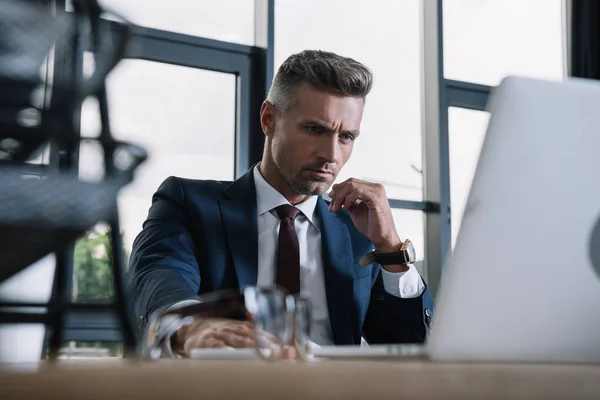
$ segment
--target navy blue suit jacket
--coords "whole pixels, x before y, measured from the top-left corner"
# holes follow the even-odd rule
[[[155,195],[142,231],[134,241],[128,274],[133,296],[134,314],[139,319],[142,332],[146,329],[150,316],[179,301],[217,290],[236,288],[256,284],[258,267],[258,238],[256,194],[252,170],[233,182],[194,180],[170,177],[162,183]],[[372,243],[355,228],[350,216],[345,210],[335,214],[327,210],[328,204],[319,196],[317,206],[321,227],[324,274],[328,307],[333,337],[335,344],[359,344],[361,335],[370,343],[417,343],[425,340],[430,312],[435,304],[427,289],[419,298],[401,299],[385,292],[379,265],[374,263],[364,268],[358,264],[360,258],[374,247]]]

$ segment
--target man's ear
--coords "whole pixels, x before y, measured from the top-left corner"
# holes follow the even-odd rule
[[[276,110],[273,104],[266,99],[262,104],[260,112],[260,120],[262,129],[264,133],[267,137],[272,138],[275,130],[275,114]]]

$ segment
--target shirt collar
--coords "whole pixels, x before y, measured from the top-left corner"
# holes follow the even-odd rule
[[[254,180],[257,197],[257,210],[258,216],[270,211],[281,205],[290,204],[288,200],[265,180],[259,170],[259,165],[255,165],[253,172]],[[316,226],[315,220],[315,216],[317,200],[317,196],[311,196],[301,203],[295,205],[295,207],[301,211],[312,224]]]

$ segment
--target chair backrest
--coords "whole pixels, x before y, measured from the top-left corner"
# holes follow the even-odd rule
[[[100,107],[101,130],[96,138],[81,138],[75,116],[83,101],[91,96],[106,104],[105,77],[123,56],[130,36],[131,25],[99,19],[104,12],[94,0],[74,0],[74,13],[53,15],[41,2],[17,0],[4,0],[0,12],[0,188],[0,283],[44,256],[72,242],[79,236],[99,222],[108,220],[116,215],[118,191],[132,180],[135,169],[147,158],[146,150],[138,146],[114,140],[110,130],[108,111],[106,107]],[[99,146],[94,147],[103,153],[105,175],[99,182],[84,182],[79,179],[75,165],[41,174],[35,179],[29,175],[25,162],[51,142],[68,149],[78,149],[82,140],[98,142]],[[62,43],[77,43],[84,24],[90,27],[96,68],[89,78],[77,73],[68,79],[54,80],[50,88],[39,73],[53,46]],[[50,90],[49,101],[39,101],[41,89]],[[117,151],[126,157],[119,157],[120,163],[114,162]],[[113,29],[116,23],[121,29]]]

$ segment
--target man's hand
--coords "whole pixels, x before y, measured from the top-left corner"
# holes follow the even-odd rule
[[[387,253],[399,251],[402,243],[396,230],[390,206],[383,185],[360,180],[355,178],[351,178],[341,183],[333,185],[329,196],[333,199],[328,209],[333,212],[338,212],[343,208],[349,212],[356,228],[374,244],[377,252],[382,253]],[[385,266],[385,269],[391,272],[402,272],[408,270],[408,266]]]
[[[181,328],[172,336],[172,348],[176,351],[183,352],[189,357],[193,348],[248,348],[255,347],[255,331],[251,322],[226,319],[209,318],[197,321]],[[282,349],[277,340],[272,338],[269,333],[264,333],[260,336],[261,347],[273,346],[273,350],[278,354],[283,351],[282,357],[286,359],[297,359],[297,352],[295,348],[286,346]]]
[[[189,325],[181,327],[172,337],[172,344],[175,351],[183,352],[190,357],[191,350],[195,348],[243,348],[254,347],[255,343],[254,334],[254,329],[251,322],[226,319],[209,318],[196,321]]]

